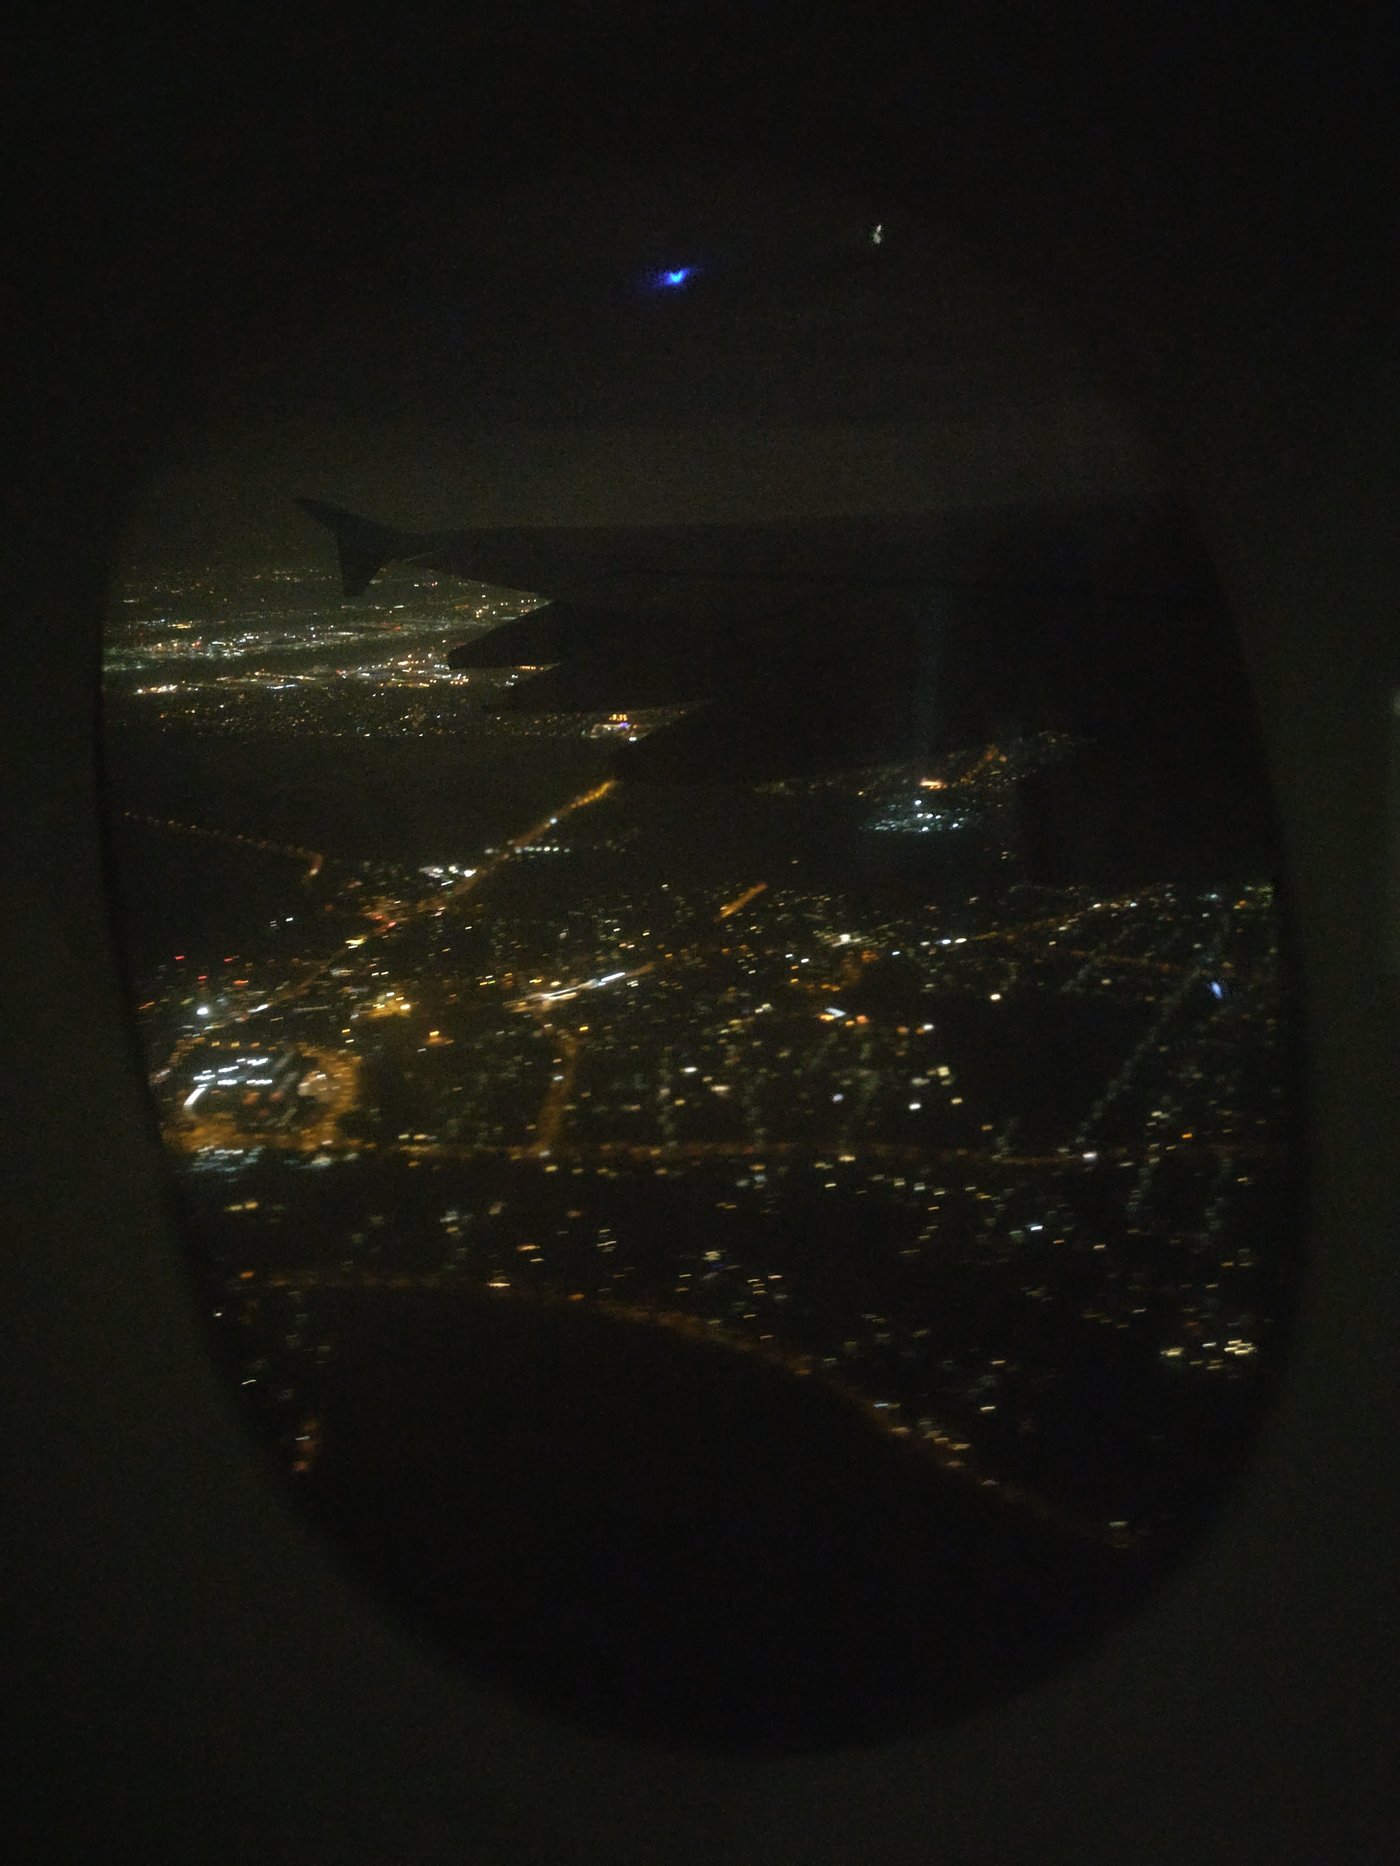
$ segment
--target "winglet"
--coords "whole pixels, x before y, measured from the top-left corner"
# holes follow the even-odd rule
[[[296,501],[309,515],[332,531],[336,541],[345,596],[353,597],[362,593],[386,564],[408,554],[412,542],[405,534],[317,500],[301,497]]]

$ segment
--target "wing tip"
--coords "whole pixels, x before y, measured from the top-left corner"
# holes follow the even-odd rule
[[[392,529],[320,500],[299,495],[295,503],[317,522],[329,529],[335,538],[344,594],[350,598],[362,594],[386,564],[405,554],[406,539]]]

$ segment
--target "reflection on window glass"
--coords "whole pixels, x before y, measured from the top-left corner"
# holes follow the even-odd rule
[[[793,396],[851,395],[851,329],[887,345],[939,316],[945,368],[919,380],[918,427],[798,429],[808,404],[775,407],[782,499],[737,424],[730,512],[711,502],[725,440],[628,432],[629,466],[599,428],[495,435],[529,524],[447,522],[392,465],[423,441],[408,399],[399,437],[367,423],[338,487],[276,443],[255,472],[246,445],[212,435],[185,505],[167,489],[114,592],[105,659],[105,749],[123,945],[159,1124],[182,1197],[202,1302],[228,1367],[308,1506],[436,1640],[562,1709],[664,1739],[761,1746],[838,1743],[971,1706],[1086,1648],[1174,1559],[1239,1466],[1277,1350],[1291,1263],[1292,1016],[1276,853],[1249,701],[1229,630],[1187,523],[1085,390],[1026,400],[1007,337],[866,268],[900,258],[900,229],[871,212],[781,291],[747,253],[643,254],[635,276],[687,287],[553,311],[593,362],[625,349],[638,403],[682,368],[712,386],[797,346]],[[461,334],[433,305],[424,343]],[[559,475],[592,475],[584,510]],[[666,481],[648,506],[639,459]]]

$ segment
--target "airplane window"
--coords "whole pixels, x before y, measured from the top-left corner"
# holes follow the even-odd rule
[[[1285,893],[1248,685],[1206,558],[1166,464],[1072,356],[885,203],[821,199],[754,177],[517,203],[370,298],[299,302],[290,326],[242,347],[219,395],[147,486],[106,630],[103,738],[121,941],[154,1108],[186,1220],[195,1285],[219,1355],[308,1517],[434,1642],[565,1713],[672,1742],[775,1749],[844,1744],[975,1708],[1087,1649],[1169,1572],[1239,1472],[1279,1358],[1297,1252],[1297,1027]]]

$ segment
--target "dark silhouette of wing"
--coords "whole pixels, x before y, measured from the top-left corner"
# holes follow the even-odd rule
[[[453,668],[518,668],[523,677],[492,705],[509,712],[614,712],[671,707],[679,716],[616,753],[619,776],[748,781],[927,756],[982,729],[987,704],[1017,712],[1028,725],[1076,726],[1074,692],[1052,674],[1059,643],[1070,644],[1092,670],[1095,631],[1109,647],[1162,633],[1184,609],[1208,603],[1209,580],[1184,542],[1177,513],[1069,502],[1006,512],[639,528],[523,528],[423,534],[397,531],[307,499],[302,507],[335,533],[347,593],[358,593],[387,561],[415,561],[447,574],[530,592],[542,606],[450,651]],[[1017,680],[1019,659],[1035,669],[1035,681]]]

